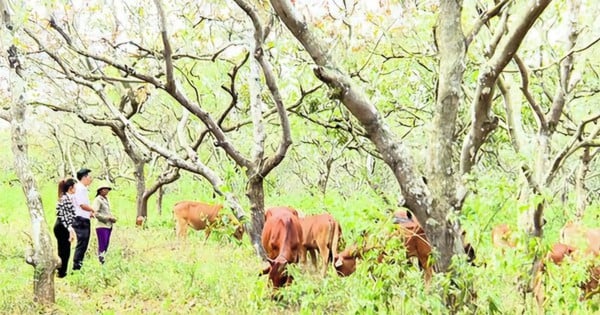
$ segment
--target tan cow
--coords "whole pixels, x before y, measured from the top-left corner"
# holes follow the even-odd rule
[[[587,228],[578,223],[569,222],[561,229],[561,242],[572,247],[579,249],[584,254],[589,255],[600,256],[600,228]]]
[[[196,230],[205,230],[206,237],[205,241],[209,236],[213,228],[221,222],[223,214],[220,213],[224,206],[219,204],[214,205],[192,201],[182,201],[175,204],[173,212],[176,219],[176,234],[179,238],[184,239],[187,237],[187,227],[190,226]],[[237,225],[233,236],[240,241],[243,237],[244,229],[242,224],[230,214],[224,216],[228,216],[232,223]]]
[[[313,266],[317,269],[317,250],[321,256],[322,264],[321,272],[324,276],[327,272],[327,267],[337,255],[338,244],[342,233],[341,228],[337,221],[329,214],[322,214],[304,217],[300,219],[303,233],[303,241],[300,256],[300,261],[305,264],[307,260],[307,255],[310,255]]]

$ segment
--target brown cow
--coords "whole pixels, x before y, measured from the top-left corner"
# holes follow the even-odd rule
[[[429,256],[431,252],[431,247],[422,228],[416,219],[411,217],[407,211],[399,211],[394,214],[394,223],[399,225],[398,231],[403,238],[407,257],[416,257],[419,263],[420,268],[424,270],[424,277],[426,284],[431,278],[434,270],[429,262]],[[357,245],[353,245],[340,253],[335,260],[335,267],[338,273],[343,276],[347,276],[353,273],[356,268],[356,259],[361,257],[364,253],[375,248],[371,246],[361,250],[357,249]],[[475,252],[471,245],[465,242],[464,246],[465,252],[468,256],[468,261],[473,263],[475,256]],[[378,257],[378,262],[381,262],[385,253],[381,252]],[[463,230],[462,236],[464,242],[465,233]]]
[[[286,274],[285,267],[289,264],[298,262],[302,238],[302,228],[297,213],[294,209],[287,207],[276,207],[268,209],[265,215],[266,219],[262,233],[262,244],[267,256],[269,266],[262,271],[262,274],[268,274],[274,288],[279,288],[292,282],[292,277]]]
[[[333,262],[333,257],[337,256],[338,243],[342,232],[339,224],[330,214],[319,214],[305,217],[300,219],[303,233],[303,241],[300,256],[300,261],[305,264],[307,260],[307,254],[311,255],[311,260],[314,267],[317,268],[317,250],[322,258],[322,273],[324,276],[327,272],[327,267],[330,262]]]
[[[562,264],[566,257],[571,257],[574,259],[579,259],[585,256],[599,257],[599,256],[594,250],[595,246],[600,242],[600,236],[596,236],[593,229],[587,229],[576,224],[570,222],[561,230],[561,238],[572,243],[577,243],[580,247],[564,243],[560,243],[554,244],[544,261],[541,262],[541,266],[536,272],[534,279],[534,293],[538,303],[538,307],[542,308],[544,301],[544,294],[542,286],[542,274],[545,270],[546,261],[551,261],[558,265]],[[589,274],[588,280],[584,282],[579,286],[583,291],[582,299],[590,297],[599,292],[600,266],[596,265],[592,265],[588,270]]]
[[[208,238],[212,230],[216,224],[221,221],[222,217],[220,213],[224,206],[219,204],[213,205],[199,202],[189,201],[182,201],[175,204],[173,212],[176,219],[176,233],[179,238],[185,239],[187,236],[187,229],[188,225],[197,230],[205,230],[206,237],[205,240]],[[233,223],[238,225],[233,235],[236,239],[241,240],[243,236],[244,230],[243,225],[236,220],[231,214],[227,215]]]
[[[600,256],[600,228],[587,228],[578,223],[569,222],[561,229],[561,242],[578,249],[584,254],[596,256]]]
[[[406,249],[406,253],[407,257],[417,257],[420,266],[424,273],[425,282],[429,282],[433,273],[433,269],[429,261],[429,256],[431,252],[431,246],[421,226],[415,218],[409,217],[409,213],[406,211],[399,211],[394,214],[394,223],[399,225],[399,230],[403,238]]]

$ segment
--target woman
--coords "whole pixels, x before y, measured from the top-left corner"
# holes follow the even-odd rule
[[[104,264],[105,260],[104,257],[109,245],[113,225],[116,221],[116,219],[112,214],[110,210],[110,204],[107,197],[108,193],[112,188],[108,185],[101,185],[97,190],[97,194],[92,206],[95,211],[95,216],[98,222],[96,230],[98,241],[98,255],[100,263]]]
[[[61,180],[58,185],[58,195],[59,199],[56,208],[57,219],[54,228],[54,233],[57,240],[58,248],[58,255],[61,260],[61,264],[58,270],[58,277],[63,279],[67,274],[68,263],[70,256],[71,244],[75,239],[75,231],[72,226],[75,216],[75,208],[72,200],[72,196],[75,192],[75,180],[71,178],[65,180]]]

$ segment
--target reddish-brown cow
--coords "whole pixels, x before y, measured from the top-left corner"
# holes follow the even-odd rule
[[[299,255],[302,239],[302,228],[297,213],[294,209],[287,207],[277,207],[268,209],[265,215],[266,220],[264,226],[262,234],[262,244],[267,256],[269,266],[262,271],[262,274],[268,274],[274,288],[279,288],[292,282],[292,277],[286,274],[286,268],[287,264],[297,263],[299,259]]]
[[[545,261],[551,261],[558,265],[562,264],[566,257],[570,256],[574,259],[579,259],[587,256],[596,257],[600,256],[600,252],[597,249],[600,243],[600,234],[597,234],[599,229],[590,229],[574,223],[570,222],[565,225],[561,232],[561,239],[563,243],[555,243],[538,270],[534,282],[534,293],[539,307],[542,308],[544,301],[544,294],[542,286],[542,274],[545,270]],[[592,265],[589,269],[589,278],[579,286],[583,291],[582,298],[588,298],[599,292],[600,266],[596,265]]]
[[[423,229],[415,218],[410,218],[407,211],[399,211],[394,214],[394,223],[399,224],[399,230],[404,240],[404,245],[405,243],[407,257],[417,257],[420,266],[424,273],[425,282],[429,282],[433,273],[433,269],[429,261],[429,256],[431,252],[431,247]]]
[[[433,269],[429,261],[429,256],[431,252],[431,247],[421,226],[415,218],[409,217],[408,212],[404,211],[399,211],[394,214],[394,223],[399,225],[399,232],[404,241],[407,257],[416,257],[420,266],[424,271],[424,276],[425,282],[429,282],[433,273]],[[353,245],[341,252],[335,260],[335,267],[338,273],[343,276],[347,276],[353,273],[356,268],[356,259],[361,258],[364,253],[376,247],[370,247],[363,249],[358,249],[356,245]],[[472,263],[475,258],[475,251],[469,243],[464,243],[465,252],[469,257],[468,261]],[[385,253],[381,252],[378,257],[378,262],[382,262]],[[463,242],[465,235],[463,230]]]
[[[305,217],[300,219],[303,233],[303,241],[300,256],[300,261],[305,264],[307,260],[307,254],[311,256],[311,260],[314,267],[317,268],[317,250],[322,258],[322,269],[321,271],[324,276],[327,272],[327,266],[333,261],[333,257],[337,256],[338,243],[342,232],[339,224],[330,214],[321,214]]]
[[[220,213],[223,207],[221,204],[213,205],[199,202],[189,201],[182,201],[175,204],[174,209],[174,215],[176,219],[176,233],[179,238],[185,239],[187,236],[187,229],[188,225],[197,230],[205,230],[206,238],[207,240],[213,228],[221,219]],[[230,221],[237,225],[236,229],[233,235],[236,239],[241,240],[243,236],[244,230],[243,225],[231,215],[228,215]]]

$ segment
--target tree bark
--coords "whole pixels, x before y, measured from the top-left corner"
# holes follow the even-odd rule
[[[136,182],[136,206],[137,212],[136,218],[139,217],[147,218],[147,202],[144,201],[144,196],[146,189],[146,180],[144,170],[146,161],[134,160],[134,175]]]
[[[43,304],[51,304],[55,302],[54,274],[59,262],[52,244],[49,229],[45,219],[42,202],[29,159],[28,155],[27,134],[25,127],[26,105],[24,101],[24,90],[25,82],[22,82],[22,70],[16,47],[12,45],[9,51],[9,65],[12,70],[9,75],[9,92],[12,96],[11,111],[11,139],[16,173],[22,186],[31,220],[32,230],[32,248],[28,249],[25,259],[27,263],[34,267],[34,276],[33,280],[34,292],[34,301]]]
[[[589,168],[590,160],[591,162],[590,148],[586,147],[583,151],[581,158],[581,162],[577,171],[575,181],[576,205],[576,219],[581,222],[588,202],[588,191],[585,182]]]
[[[450,266],[452,255],[464,252],[461,237],[460,223],[456,217],[461,208],[465,196],[463,192],[465,188],[457,189],[459,181],[454,163],[453,142],[457,116],[461,98],[461,88],[465,66],[465,56],[466,50],[465,39],[460,22],[462,10],[462,1],[449,0],[440,2],[440,11],[445,14],[439,14],[436,27],[436,42],[439,53],[439,78],[435,108],[430,137],[428,155],[428,186],[432,195],[431,217],[428,221],[428,239],[440,253],[439,259],[434,262],[437,270],[447,270]]]
[[[253,244],[262,244],[261,239],[263,226],[265,221],[264,210],[264,183],[262,177],[258,176],[252,176],[248,173],[249,180],[247,184],[246,195],[250,202],[250,209],[252,216],[251,228],[248,232]],[[264,250],[261,245],[257,250],[264,254]],[[266,257],[266,255],[262,257]]]

